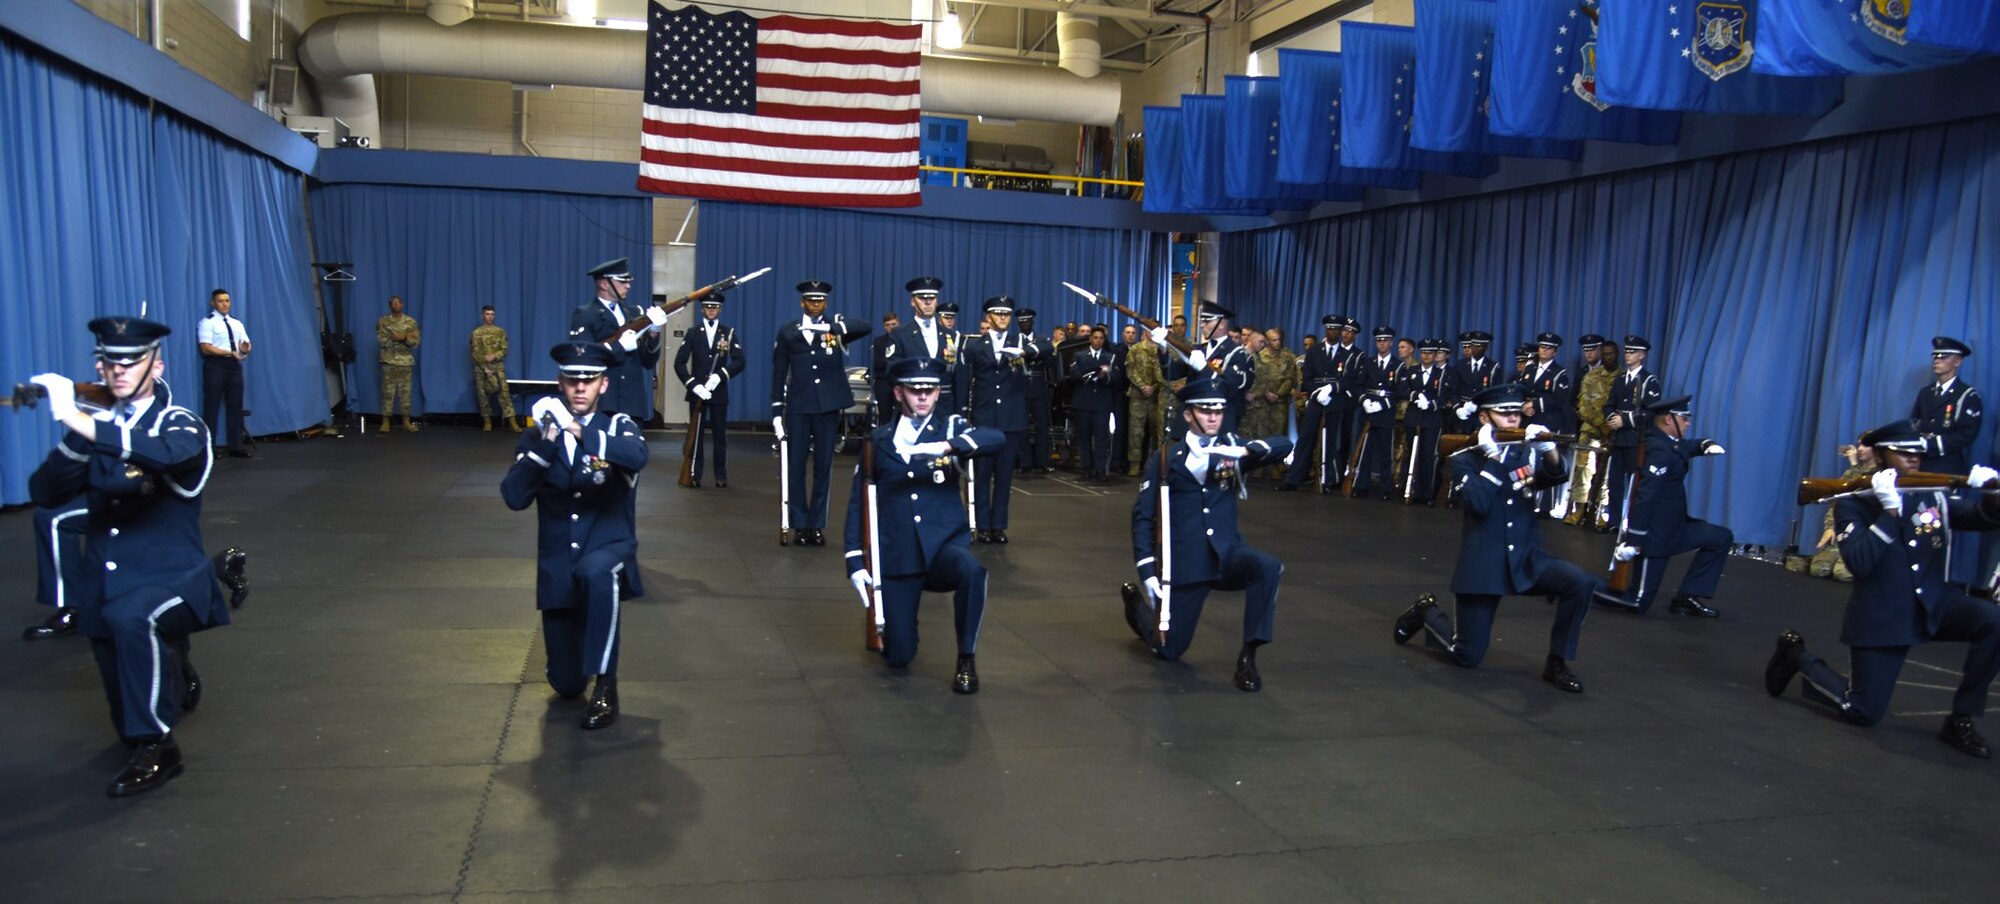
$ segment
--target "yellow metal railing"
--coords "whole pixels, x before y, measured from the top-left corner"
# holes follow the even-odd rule
[[[1092,177],[948,167],[923,165],[918,168],[925,172],[951,173],[953,187],[994,187],[990,184],[978,185],[974,177],[983,177],[987,179],[1032,180],[1071,185],[1072,194],[1081,195],[1084,184],[1126,187],[1140,189],[1144,188],[1144,182]],[[962,184],[961,177],[965,177]]]

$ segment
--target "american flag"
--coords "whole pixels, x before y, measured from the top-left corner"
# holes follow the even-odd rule
[[[894,207],[919,206],[920,26],[778,15],[756,18],[738,10],[714,15],[692,5],[673,10],[651,4],[639,189],[656,193],[764,203],[821,206]]]

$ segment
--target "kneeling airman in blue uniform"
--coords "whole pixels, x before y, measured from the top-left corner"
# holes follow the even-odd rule
[[[1393,637],[1399,645],[1425,630],[1427,644],[1444,651],[1455,664],[1472,669],[1482,662],[1491,640],[1493,621],[1502,596],[1553,596],[1559,601],[1542,678],[1561,690],[1579,694],[1584,687],[1566,664],[1576,656],[1578,638],[1599,581],[1574,565],[1542,551],[1539,521],[1533,510],[1535,492],[1568,479],[1556,443],[1538,438],[1549,432],[1543,425],[1529,425],[1520,443],[1497,443],[1495,429],[1519,430],[1526,393],[1521,384],[1503,383],[1482,389],[1470,399],[1477,408],[1477,442],[1450,457],[1453,484],[1461,498],[1464,515],[1461,550],[1450,590],[1456,595],[1456,619],[1442,611],[1429,593],[1396,620]]]
[[[610,382],[607,373],[619,359],[606,345],[588,341],[557,345],[549,352],[558,365],[560,396],[538,400],[532,412],[534,423],[519,439],[513,464],[501,483],[501,496],[511,510],[538,506],[537,608],[541,613],[547,657],[546,678],[559,697],[570,700],[580,695],[593,675],[597,680],[581,724],[587,730],[614,724],[619,714],[616,684],[622,601],[644,594],[637,568],[634,514],[630,502],[650,454],[636,421],[625,414],[603,414],[597,407]]]
[[[947,375],[943,358],[903,356],[892,363],[897,418],[873,430],[861,454],[868,457],[869,468],[857,467],[845,523],[846,564],[852,584],[867,599],[878,586],[883,596],[883,653],[891,668],[906,668],[918,649],[918,606],[923,592],[953,592],[958,656],[951,688],[959,694],[977,693],[979,685],[974,659],[987,596],[987,569],[970,553],[970,525],[958,492],[958,458],[994,457],[1010,449],[1007,434],[991,427],[972,427],[962,416],[936,408]],[[876,510],[871,525],[864,516],[865,482],[872,475]],[[871,531],[875,555],[871,564],[863,546]],[[1012,462],[1004,459],[993,466],[1006,469]]]
[[[2000,530],[2000,474],[1985,466],[1971,466],[1964,490],[1899,487],[1898,476],[1917,473],[1934,442],[1910,420],[1899,420],[1872,430],[1861,438],[1884,464],[1867,489],[1838,497],[1834,509],[1837,543],[1854,580],[1839,640],[1850,648],[1851,681],[1808,649],[1797,631],[1782,633],[1766,670],[1766,689],[1774,698],[1783,694],[1794,676],[1803,673],[1806,698],[1831,707],[1851,723],[1871,726],[1884,719],[1902,667],[1912,647],[1932,640],[1970,643],[1959,685],[1939,735],[1941,739],[1962,752],[1983,759],[1992,756],[1973,719],[1983,716],[1990,687],[2000,674],[2000,607],[1968,595],[1963,585],[1947,582],[1955,532]]]
[[[1708,618],[1718,617],[1718,611],[1703,601],[1714,597],[1734,540],[1730,529],[1690,516],[1686,480],[1695,458],[1725,454],[1724,446],[1711,439],[1691,438],[1686,435],[1692,416],[1690,396],[1684,395],[1651,403],[1645,407],[1651,422],[1645,429],[1643,466],[1631,490],[1629,519],[1613,556],[1619,561],[1639,558],[1637,581],[1630,598],[1604,592],[1597,599],[1614,609],[1644,614],[1656,599],[1672,556],[1694,551],[1695,555],[1670,605],[1671,613]]]
[[[1236,687],[1249,693],[1262,689],[1255,661],[1256,649],[1272,640],[1276,599],[1283,566],[1277,558],[1248,546],[1237,531],[1237,502],[1246,492],[1244,475],[1288,458],[1294,444],[1283,436],[1245,440],[1222,429],[1231,397],[1240,395],[1240,388],[1209,373],[1190,380],[1180,394],[1185,434],[1161,455],[1150,457],[1132,514],[1135,565],[1141,585],[1123,585],[1126,623],[1159,658],[1177,661],[1191,644],[1207,596],[1214,589],[1246,592],[1243,639],[1234,676]]]

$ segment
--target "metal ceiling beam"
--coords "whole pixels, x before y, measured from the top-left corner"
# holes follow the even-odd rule
[[[924,55],[928,57],[956,58],[989,62],[1007,62],[1041,66],[1045,63],[1052,64],[1058,61],[1059,55],[1051,52],[1020,50],[1010,47],[968,44],[956,50],[932,50]],[[1102,69],[1135,72],[1146,70],[1146,64],[1136,61],[1106,59],[1101,60]]]
[[[1060,12],[1165,25],[1197,25],[1210,24],[1218,30],[1226,27],[1226,23],[1219,21],[1211,23],[1201,15],[1163,12],[1065,0],[951,0],[954,6],[971,4],[1000,6],[1028,10]]]

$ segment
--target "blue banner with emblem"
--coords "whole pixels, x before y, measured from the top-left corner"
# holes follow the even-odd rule
[[[1342,103],[1344,79],[1340,53],[1292,49],[1278,50],[1280,125],[1278,178],[1283,182],[1319,186],[1327,193],[1339,192],[1339,186],[1372,186],[1403,190],[1416,189],[1420,176],[1405,170],[1351,169],[1340,165],[1342,138],[1340,109]]]
[[[1343,21],[1341,29],[1343,75],[1340,162],[1345,167],[1417,170],[1477,178],[1489,175],[1497,168],[1493,159],[1479,155],[1435,152],[1410,147],[1411,116],[1416,94],[1416,35],[1413,27]]]
[[[1225,187],[1230,197],[1258,201],[1277,209],[1305,209],[1322,200],[1359,200],[1363,192],[1359,186],[1287,183],[1278,179],[1281,150],[1281,115],[1279,78],[1229,75],[1225,78],[1224,143],[1230,166],[1225,168]]]
[[[1181,97],[1181,173],[1186,201],[1192,208],[1245,215],[1265,215],[1269,209],[1261,203],[1232,197],[1227,188],[1225,170],[1229,158],[1225,140],[1225,99],[1218,95],[1188,95]]]
[[[1680,113],[1610,106],[1597,96],[1598,5],[1577,0],[1508,0],[1497,8],[1488,127],[1493,134],[1535,138],[1590,139],[1660,145],[1677,143],[1679,137]]]
[[[1141,207],[1146,211],[1157,213],[1180,213],[1188,210],[1182,172],[1181,133],[1181,112],[1178,107],[1158,106],[1145,106],[1142,111],[1145,141],[1144,148],[1144,188]]]
[[[1814,76],[1897,72],[1955,64],[1973,56],[1971,51],[1906,42],[1910,4],[1922,0],[1760,0],[1757,23],[1759,35],[1751,71],[1768,74]],[[1941,3],[1931,0],[1929,6],[1992,6],[1988,3]]]
[[[1581,156],[1581,143],[1538,136],[1510,136],[1490,134],[1488,120],[1497,9],[1493,0],[1416,0],[1416,81],[1425,88],[1415,96],[1410,142],[1413,147],[1435,151],[1576,159]]]
[[[2000,54],[2000,4],[1975,0],[1865,0],[1863,12],[1871,26],[1890,40],[1959,49],[1989,54]]]
[[[1596,70],[1598,99],[1609,104],[1641,108],[1816,118],[1828,112],[1842,97],[1841,79],[1768,76],[1750,71],[1755,48],[1757,0],[1627,0],[1604,10],[1600,24]]]

